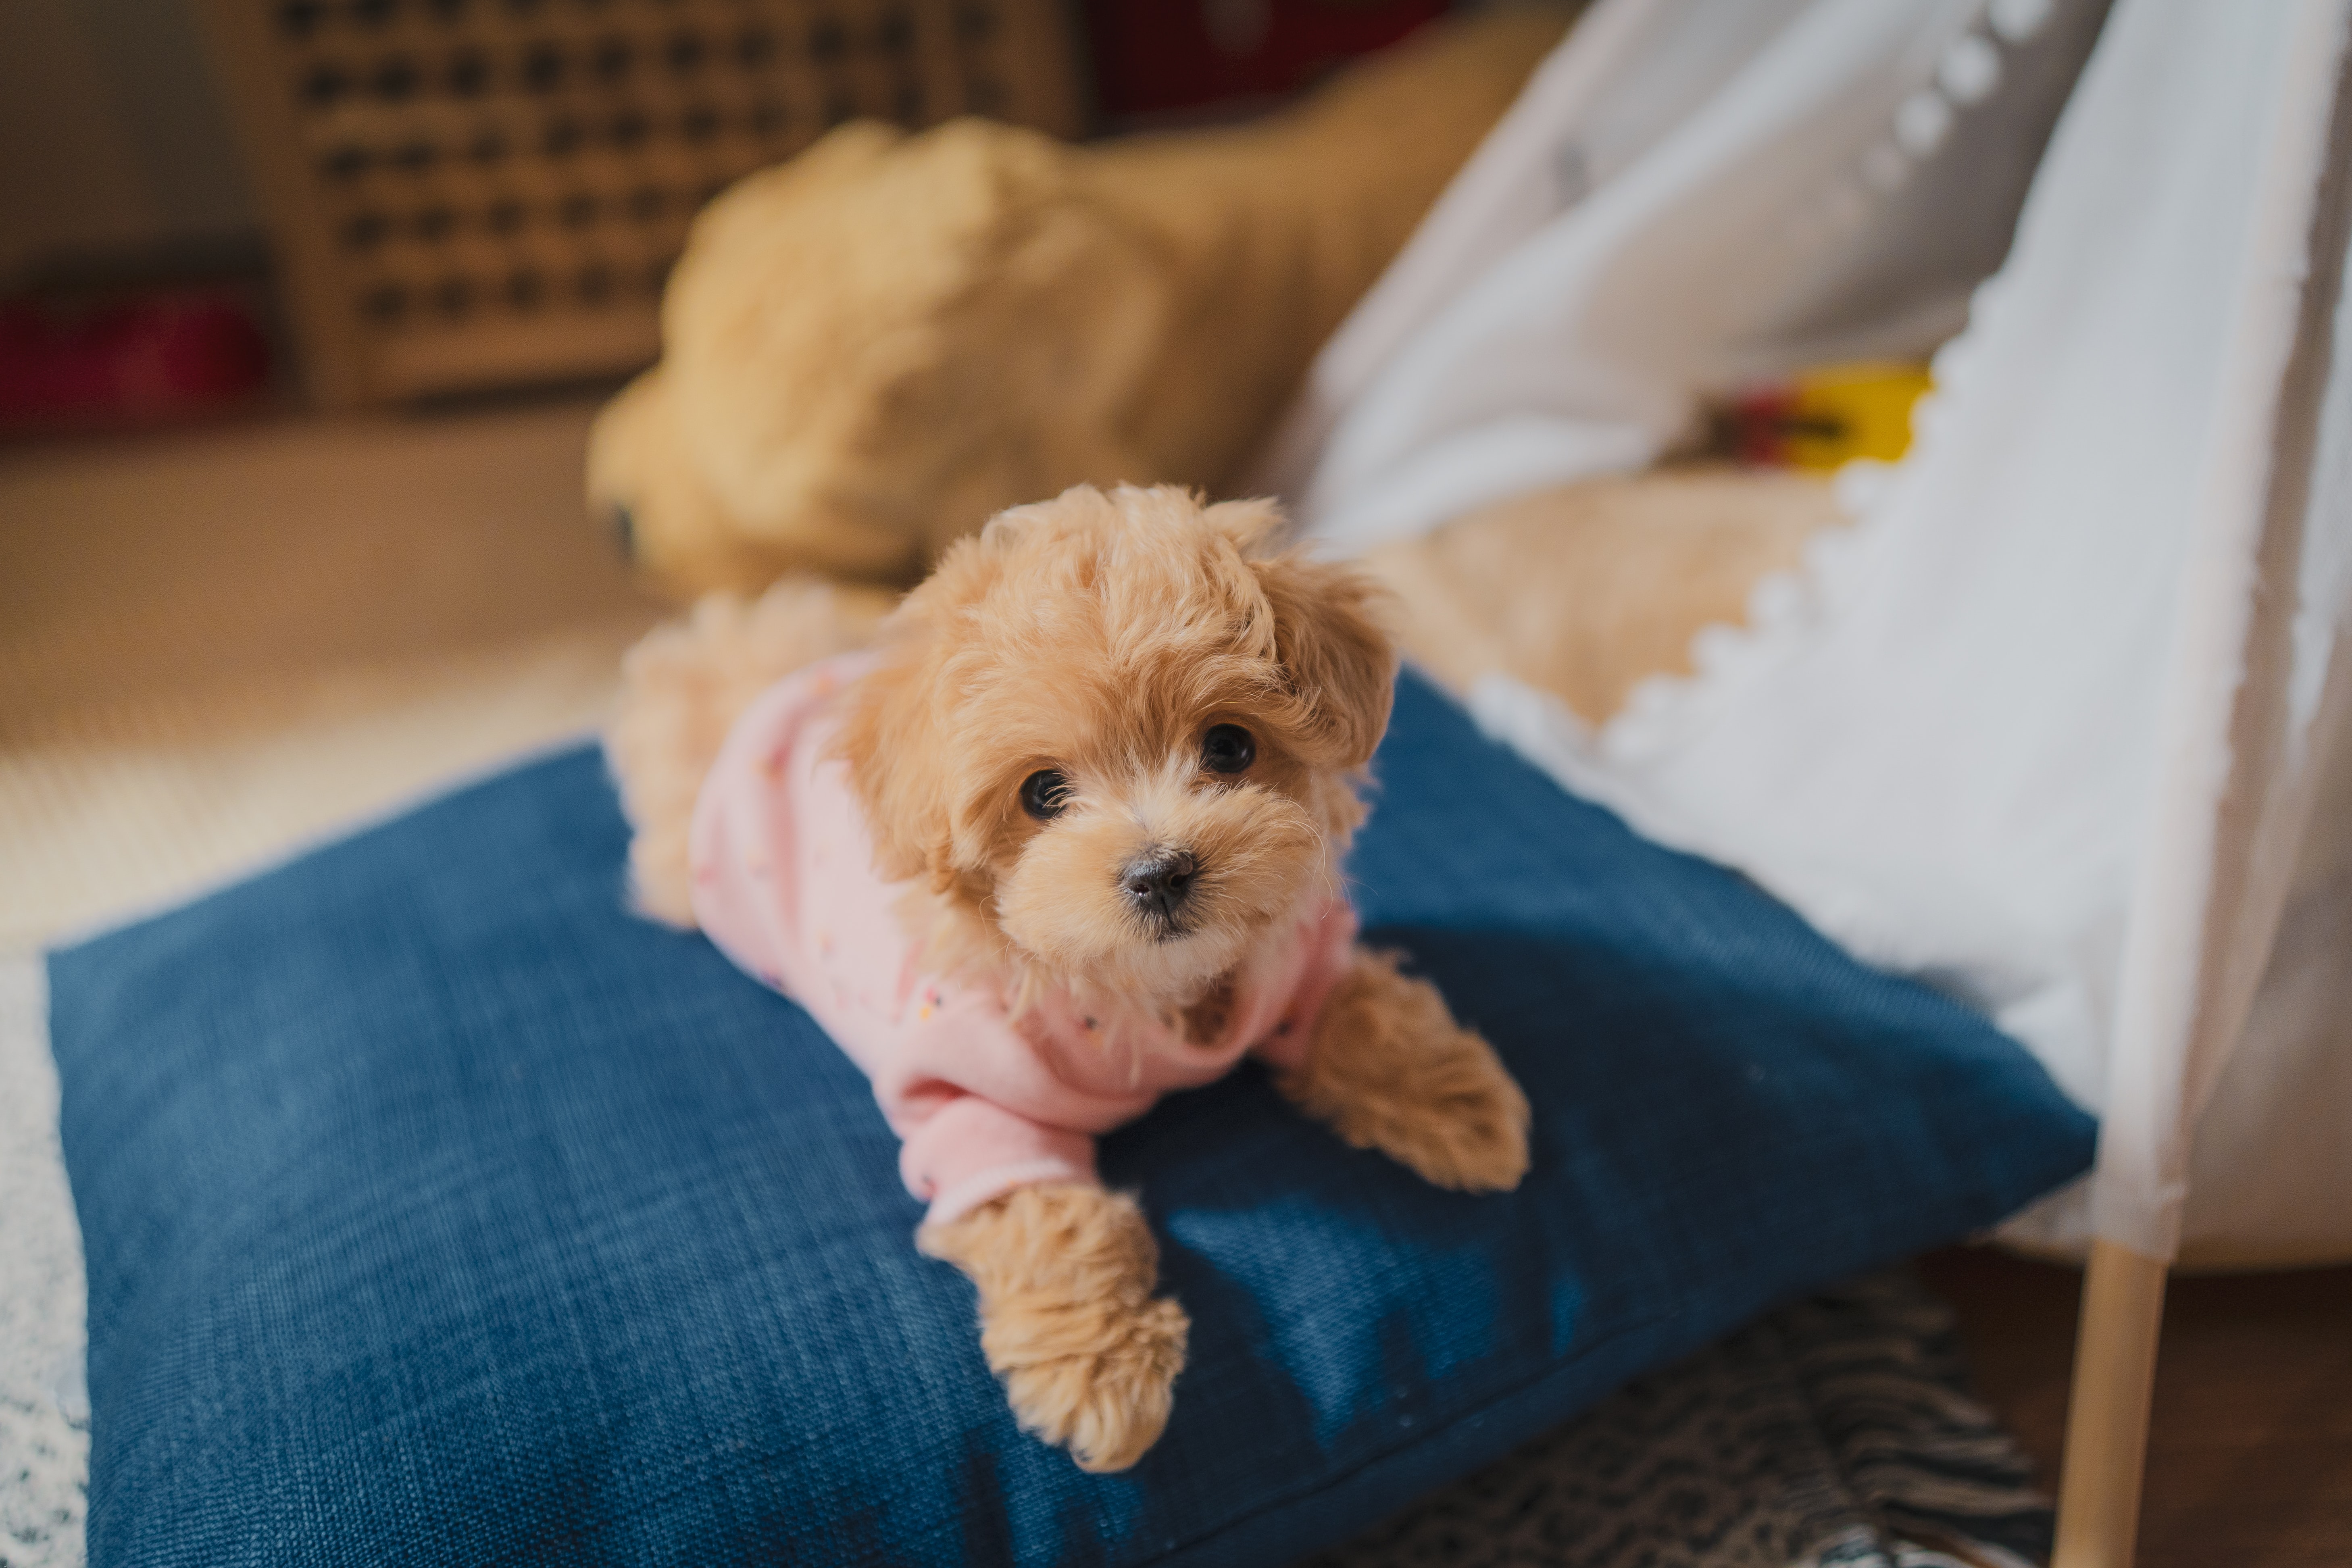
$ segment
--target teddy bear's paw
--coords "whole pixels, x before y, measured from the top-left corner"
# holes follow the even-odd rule
[[[1082,1468],[1104,1473],[1129,1468],[1157,1440],[1170,1417],[1173,1383],[1183,1363],[1190,1322],[1176,1302],[1154,1298],[1158,1247],[1134,1199],[1083,1184],[1050,1184],[1016,1190],[918,1236],[922,1251],[956,1264],[979,1289],[982,1350],[1024,1429],[1069,1450]]]
[[[1385,1152],[1436,1185],[1466,1192],[1505,1191],[1517,1187],[1528,1168],[1529,1110],[1525,1096],[1486,1042],[1454,1021],[1443,1000],[1427,983],[1401,975],[1388,957],[1364,953],[1327,1004],[1306,1064],[1278,1079],[1285,1092],[1352,1145]]]

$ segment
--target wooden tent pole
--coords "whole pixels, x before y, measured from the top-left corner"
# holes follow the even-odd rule
[[[2069,1408],[2053,1568],[2130,1568],[2139,1518],[2151,1398],[2168,1264],[2105,1239],[2093,1241],[2084,1290]]]
[[[2305,0],[2292,34],[2284,150],[2265,160],[2271,263],[2253,280],[2233,357],[2244,392],[2238,418],[2268,413],[2267,453],[2259,460],[2246,429],[2223,432],[2237,455],[2208,505],[2191,568],[2190,638],[2202,674],[2175,679],[2190,722],[2159,795],[2159,852],[2134,913],[2200,905],[2193,928],[2178,921],[2126,964],[2116,1039],[2175,1052],[2172,1072],[2133,1087],[2177,1095],[2178,1121],[2168,1134],[2156,1104],[2140,1103],[2118,1122],[2116,1099],[2102,1127],[2098,1182],[2117,1182],[2143,1208],[2123,1205],[2124,1229],[2179,1238],[2180,1194],[2197,1118],[2239,1038],[2267,962],[2313,804],[2318,767],[2307,758],[2288,773],[2294,616],[2304,605],[2303,561],[2325,402],[2336,365],[2335,328],[2352,239],[2352,0]],[[2052,1568],[2131,1568],[2139,1520],[2153,1386],[2169,1260],[2100,1237],[2091,1244],[2076,1347]],[[2284,261],[2292,227],[2301,227],[2305,270],[2296,279]],[[2217,761],[2228,775],[2217,797],[2210,774]],[[2173,1184],[2168,1208],[2158,1204],[2168,1171]],[[2125,1028],[2137,984],[2143,1005]],[[2260,473],[2259,504],[2245,485]]]

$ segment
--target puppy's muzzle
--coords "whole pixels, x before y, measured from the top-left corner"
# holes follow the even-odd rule
[[[1141,915],[1160,926],[1163,935],[1174,934],[1181,925],[1180,911],[1192,892],[1198,868],[1193,855],[1181,850],[1153,849],[1128,863],[1120,876],[1120,887]]]

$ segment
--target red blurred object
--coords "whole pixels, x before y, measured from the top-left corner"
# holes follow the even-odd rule
[[[249,309],[225,290],[170,289],[81,306],[30,297],[0,301],[0,430],[17,431],[152,424],[197,417],[227,410],[252,399],[269,381],[268,341]]]
[[[1216,107],[1255,103],[1297,93],[1351,58],[1387,47],[1450,8],[1441,0],[1086,0],[1085,15],[1100,111],[1111,122],[1202,112]]]
[[[1769,386],[1749,391],[1734,400],[1724,412],[1719,423],[1727,455],[1744,467],[1781,467],[1789,464],[1789,433],[1799,418],[1797,392],[1790,386]]]

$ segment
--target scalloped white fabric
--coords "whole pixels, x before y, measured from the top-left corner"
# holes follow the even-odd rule
[[[2096,28],[2106,0],[2055,0],[1989,11],[1986,0],[1601,0],[1543,66],[1391,268],[1322,352],[1256,477],[1286,498],[1304,533],[1335,549],[1357,549],[1426,529],[1474,505],[1583,476],[1644,467],[1693,426],[1706,395],[1832,360],[1921,357],[1960,326],[1969,289],[1999,264],[2044,141]]]
[[[2172,854],[2152,816],[2159,775],[2217,794],[2230,758],[2200,737],[2185,754],[2167,712],[2240,679],[2231,659],[2181,674],[2187,574],[2211,570],[2216,507],[2260,505],[2268,405],[2309,247],[2314,81],[2331,80],[2346,0],[2118,0],[2076,82],[2098,3],[1791,0],[1728,8],[1696,0],[1605,0],[1556,55],[1324,359],[1273,460],[1314,541],[1340,552],[1423,530],[1500,496],[1657,457],[1714,387],[1849,353],[1922,353],[1967,312],[1967,330],[1943,346],[1907,459],[1840,476],[1853,528],[1819,542],[1801,574],[1759,586],[1749,626],[1702,635],[1690,679],[1653,681],[1597,734],[1545,695],[1497,676],[1473,694],[1482,723],[1654,837],[1738,867],[1866,961],[1919,976],[1987,1010],[2087,1107],[2124,1104],[2149,1157],[2101,1199],[2100,1233],[2193,1263],[2309,1262],[2352,1253],[2352,1007],[2338,941],[2352,926],[2352,869],[2327,825],[2352,805],[2352,678],[2325,679],[2352,614],[2352,341],[2342,321],[2304,551],[2284,795],[2321,803],[2235,1069],[2214,1089],[2164,1065],[2168,1044],[2116,1054],[2119,994],[2134,919],[2200,920],[2201,871],[2169,916],[2134,904],[2148,868]],[[2078,1249],[2092,1222],[2079,1190],[2013,1228],[2028,1246]],[[2018,213],[2001,182],[2051,92],[2066,104]]]

